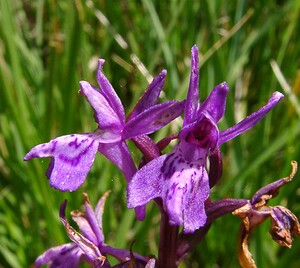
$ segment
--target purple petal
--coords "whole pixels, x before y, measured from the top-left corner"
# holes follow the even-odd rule
[[[135,207],[135,212],[136,216],[139,221],[143,221],[145,219],[146,213],[146,208],[144,204],[143,206],[139,206]]]
[[[210,189],[209,191],[208,175],[204,166],[197,170],[197,174],[195,174],[195,178],[198,178],[194,185],[192,185],[189,195],[186,198],[186,203],[185,208],[183,212],[184,222],[184,226],[183,233],[191,233],[205,225],[207,218],[206,213],[204,208],[204,204],[209,195]]]
[[[123,173],[128,183],[131,180],[137,169],[136,168],[131,155],[125,142],[118,142],[120,143],[106,144],[101,144],[100,142],[98,149],[100,153],[101,153],[107,158],[115,164]],[[140,206],[142,207],[136,207],[135,210],[136,215],[138,220],[143,220],[145,217],[146,212],[144,206]]]
[[[82,234],[92,242],[95,244],[99,243],[98,242],[98,240],[95,234],[92,229],[90,224],[85,214],[80,211],[76,210],[71,212],[72,218],[75,221],[79,228]]]
[[[184,125],[188,124],[195,120],[197,112],[198,109],[200,104],[199,101],[199,95],[198,91],[199,81],[199,64],[198,53],[198,49],[196,45],[194,45],[191,50],[191,67],[190,80],[185,108]]]
[[[104,194],[104,195],[99,201],[95,211],[94,210],[91,205],[87,195],[86,193],[82,193],[85,201],[85,209],[86,213],[85,214],[80,211],[72,211],[71,214],[73,219],[77,224],[82,234],[92,242],[96,245],[102,245],[104,242],[104,237],[102,227],[102,217],[104,202],[108,195],[108,192]]]
[[[119,142],[115,143],[107,144],[100,143],[98,149],[101,154],[102,154],[116,165],[123,173],[128,183],[129,180],[130,181],[133,175],[136,171],[136,167],[135,166],[132,158],[127,146],[125,142]]]
[[[141,168],[134,176],[127,186],[127,206],[131,208],[143,205],[155,198],[162,197],[164,207],[170,219],[170,224],[175,225],[184,225],[184,232],[192,232],[204,225],[206,221],[206,215],[204,209],[204,203],[209,195],[209,185],[208,176],[202,159],[193,162],[189,162],[184,159],[179,145],[172,154],[161,156],[153,160]]]
[[[23,160],[29,160],[33,158],[38,158],[51,157],[52,159],[46,174],[50,181],[50,186],[62,191],[72,191],[77,190],[84,181],[93,164],[98,147],[98,142],[93,134],[73,134],[71,135],[62,136],[52,140],[50,142],[38,145],[32,148],[29,153],[27,153]]]
[[[179,116],[180,116],[183,110],[183,102],[173,101],[168,101],[151,107],[137,116],[131,119],[126,123],[125,128],[123,134],[123,139],[129,139],[138,136],[138,135],[149,134],[154,132],[166,125]]]
[[[135,166],[132,158],[127,146],[125,142],[119,142],[121,143],[107,144],[99,144],[99,148],[98,149],[100,153],[101,153],[116,165],[123,173],[125,177],[127,182],[129,182],[132,178],[136,171],[137,170]],[[146,212],[145,208],[144,206],[140,206],[135,208],[135,212],[138,220],[144,220]]]
[[[229,87],[225,81],[217,86],[213,89],[208,97],[203,103],[200,108],[197,114],[197,117],[203,112],[205,111],[209,113],[212,118],[217,122],[223,117],[225,111],[226,105],[226,98],[229,91]]]
[[[154,78],[152,82],[148,85],[147,89],[138,101],[130,115],[129,114],[128,119],[136,116],[157,103],[158,99],[160,93],[163,88],[167,71],[163,70],[159,75]]]
[[[104,236],[102,228],[102,216],[104,208],[105,201],[108,195],[108,193],[102,197],[98,203],[97,211],[98,210],[97,215],[96,214],[90,203],[90,202],[86,193],[84,193],[85,207],[86,213],[86,217],[93,231],[97,238],[97,245],[104,243]],[[97,216],[100,216],[99,212],[101,212],[101,215],[100,220]]]
[[[232,139],[251,128],[252,127],[257,123],[284,97],[284,95],[279,92],[274,92],[266,105],[261,108],[247,117],[237,124],[226,130],[225,131],[221,131],[220,134],[219,144],[222,144]]]
[[[170,224],[175,225],[184,225],[184,232],[188,233],[192,232],[201,227],[205,224],[207,218],[204,209],[204,201],[208,198],[210,190],[209,185],[208,176],[202,160],[191,162],[185,161],[180,151],[180,147],[176,146],[174,153],[170,154],[166,160],[162,169],[165,181],[164,184],[164,191],[162,196],[165,208],[170,219]]]
[[[99,128],[104,130],[113,128],[119,131],[123,129],[124,119],[123,117],[123,120],[119,118],[119,116],[107,99],[99,90],[88,83],[89,82],[82,81],[80,83],[81,90],[80,91],[81,94],[85,95],[88,101],[94,110],[95,114],[95,119],[98,124],[99,124]]]
[[[163,155],[153,160],[136,172],[132,179],[128,184],[127,189],[127,204],[128,208],[133,208],[139,206],[144,205],[153,199],[160,196],[163,184],[163,180],[161,177],[161,169],[165,160],[168,155]]]
[[[99,59],[98,64],[97,79],[102,93],[106,98],[111,106],[118,116],[121,123],[123,126],[125,123],[125,114],[123,106],[120,99],[119,98],[112,86],[102,71],[102,68],[104,64],[105,60],[101,59]]]
[[[35,267],[39,267],[45,264],[49,264],[50,266],[48,267],[58,268],[71,267],[78,268],[81,261],[81,256],[83,255],[83,251],[74,243],[69,243],[63,245],[51,248],[38,257],[35,262]]]

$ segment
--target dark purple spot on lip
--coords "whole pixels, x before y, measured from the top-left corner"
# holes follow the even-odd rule
[[[173,198],[173,196],[175,193],[177,189],[178,183],[174,182],[171,186],[167,191],[167,197],[169,200]]]
[[[177,155],[176,154],[173,160],[174,161],[175,161],[180,157]],[[172,156],[174,155],[173,153]],[[170,156],[171,156],[171,155],[170,154]]]
[[[74,149],[78,149],[81,145],[87,141],[89,140],[87,139],[83,139],[79,142],[78,143],[78,138],[74,138],[76,139],[68,143],[70,144],[68,144],[70,147],[73,146],[76,148]]]
[[[170,200],[172,199],[172,195],[170,194],[170,190],[169,188],[166,192],[167,199]]]
[[[59,154],[58,157],[59,159],[73,166],[77,166],[80,162],[82,157],[87,154],[95,141],[93,140],[87,147],[76,156],[72,157],[67,156],[69,155]]]
[[[57,142],[58,141],[52,141],[52,146],[50,150],[50,153],[52,153],[56,150]]]
[[[73,146],[77,149],[80,147],[80,143],[77,143],[78,139],[79,138],[76,138],[72,141],[68,143],[70,144],[68,144],[70,147]]]

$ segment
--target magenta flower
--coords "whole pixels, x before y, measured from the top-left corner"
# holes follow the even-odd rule
[[[95,119],[98,124],[98,128],[93,133],[77,134],[72,134],[56,138],[47,143],[41,144],[34,147],[25,155],[24,160],[28,160],[35,158],[51,157],[52,159],[46,174],[50,181],[50,186],[63,191],[72,191],[77,190],[84,181],[93,164],[97,150],[104,155],[120,168],[128,182],[136,171],[136,169],[125,141],[138,136],[154,132],[164,126],[177,117],[182,113],[184,107],[183,103],[176,101],[167,101],[160,104],[156,104],[166,76],[166,71],[162,71],[153,81],[148,87],[146,92],[136,106],[129,119],[126,121],[124,109],[120,100],[110,83],[102,72],[102,67],[105,61],[100,59],[97,74],[97,79],[101,90],[94,87],[89,83],[84,81],[80,82],[80,93],[86,96],[88,101],[94,110]]]
[[[114,248],[106,244],[105,245],[104,236],[102,228],[102,219],[105,201],[108,195],[107,191],[99,201],[94,211],[88,198],[87,194],[84,194],[85,213],[78,211],[72,211],[71,214],[73,219],[79,227],[81,233],[77,232],[69,223],[65,217],[66,201],[61,205],[60,212],[60,218],[64,226],[69,237],[73,242],[52,248],[48,250],[36,259],[35,263],[35,267],[39,267],[47,263],[51,268],[68,267],[79,267],[80,263],[85,261],[93,265],[93,267],[111,267],[105,256],[110,255],[122,262],[126,262],[132,258],[132,253],[126,250]],[[140,262],[146,263],[146,259],[138,254],[134,254],[134,259]]]
[[[191,70],[190,81],[187,98],[185,105],[185,112],[183,126],[178,136],[179,142],[175,147],[172,153],[163,155],[151,161],[140,169],[137,172],[129,183],[127,189],[127,203],[129,208],[132,208],[143,205],[155,198],[161,198],[163,202],[163,206],[169,218],[169,224],[177,226],[183,225],[183,233],[191,233],[205,224],[207,218],[204,203],[208,197],[210,192],[209,179],[206,167],[207,158],[212,151],[219,148],[219,146],[251,128],[267,114],[279,101],[283,96],[280,92],[275,92],[266,105],[237,124],[230,128],[224,131],[219,131],[217,124],[224,115],[227,95],[229,90],[228,85],[224,82],[214,88],[201,106],[198,100],[199,66],[198,59],[198,48],[194,46],[191,52]]]

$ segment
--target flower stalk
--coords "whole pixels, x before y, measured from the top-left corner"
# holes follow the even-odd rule
[[[158,268],[176,268],[177,266],[176,262],[177,260],[177,251],[178,235],[179,227],[177,226],[171,226],[169,223],[169,218],[166,212],[165,211],[161,211],[161,215],[160,236],[159,246],[158,259]]]

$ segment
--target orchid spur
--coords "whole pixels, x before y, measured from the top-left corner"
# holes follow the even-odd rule
[[[191,51],[191,65],[190,82],[185,106],[183,126],[178,135],[179,141],[171,153],[162,155],[152,160],[137,171],[127,186],[127,203],[129,208],[134,208],[138,206],[144,205],[151,200],[158,198],[162,200],[164,209],[169,217],[169,224],[173,226],[183,226],[183,233],[191,233],[205,225],[207,218],[205,210],[205,201],[209,198],[210,189],[215,183],[210,184],[209,178],[206,166],[207,158],[217,150],[218,152],[220,145],[232,139],[251,128],[265,116],[284,96],[278,92],[273,93],[267,104],[237,124],[224,131],[218,129],[217,124],[223,116],[225,111],[226,99],[229,89],[225,81],[214,88],[206,100],[200,106],[198,93],[199,75],[198,48],[194,46]]]
[[[80,93],[84,95],[94,110],[95,119],[98,124],[98,128],[93,133],[73,134],[59,137],[54,139],[47,143],[41,144],[34,147],[25,155],[24,160],[28,160],[35,158],[51,157],[51,162],[46,173],[47,176],[50,180],[50,186],[62,191],[72,191],[77,190],[84,181],[93,164],[97,150],[104,155],[116,165],[123,173],[128,182],[136,171],[136,169],[125,141],[141,135],[152,133],[163,127],[181,114],[183,110],[183,103],[174,100],[156,104],[158,99],[159,94],[163,87],[166,74],[165,70],[160,73],[152,82],[145,93],[135,107],[129,119],[126,121],[124,108],[120,100],[112,86],[101,70],[105,61],[101,59],[98,62],[97,79],[101,90],[96,88],[89,83],[84,81],[80,81]]]

